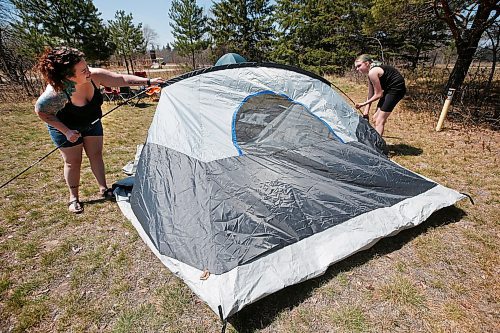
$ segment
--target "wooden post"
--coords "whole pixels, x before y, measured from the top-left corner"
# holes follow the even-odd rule
[[[446,115],[447,115],[448,109],[452,101],[455,90],[454,88],[449,88],[447,95],[447,97],[444,103],[439,119],[436,127],[436,131],[441,131]]]

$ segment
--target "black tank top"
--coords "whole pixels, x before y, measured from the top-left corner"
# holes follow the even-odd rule
[[[69,95],[66,91],[64,91],[68,99],[68,103],[56,114],[57,118],[69,128],[75,130],[80,130],[84,129],[97,119],[102,117],[102,111],[101,106],[103,103],[103,98],[99,90],[96,86],[93,81],[91,81],[94,88],[94,93],[90,102],[83,106],[74,106]]]
[[[384,91],[384,95],[389,93],[394,94],[398,94],[406,92],[405,82],[403,76],[394,67],[386,65],[379,65],[383,69],[384,73],[380,78],[381,87]]]

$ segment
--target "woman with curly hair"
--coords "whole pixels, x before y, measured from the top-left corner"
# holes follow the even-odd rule
[[[374,126],[377,132],[382,136],[386,121],[396,105],[404,96],[406,92],[405,80],[398,70],[391,66],[385,65],[373,60],[368,54],[361,54],[355,61],[355,67],[357,71],[368,76],[368,97],[366,101],[360,103],[356,103],[356,108],[365,107],[363,111],[363,117],[368,119],[369,111],[372,103],[378,100],[377,109],[374,115]]]
[[[119,74],[98,68],[89,68],[84,58],[84,54],[76,49],[68,47],[57,47],[47,50],[40,56],[37,67],[48,84],[44,92],[38,99],[35,105],[35,112],[47,125],[49,133],[54,143],[60,150],[64,163],[64,177],[69,190],[69,211],[75,213],[83,213],[83,206],[79,199],[79,190],[80,174],[83,149],[89,159],[91,169],[98,183],[100,195],[106,199],[113,199],[113,192],[107,187],[103,157],[103,128],[101,123],[103,98],[99,89],[99,85],[116,87],[124,86],[160,84],[165,81],[160,78],[151,79],[130,75]],[[90,124],[98,119],[93,125]]]

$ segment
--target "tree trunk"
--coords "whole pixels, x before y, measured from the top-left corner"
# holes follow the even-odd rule
[[[135,71],[133,61],[132,56],[130,56],[129,59],[132,73],[132,75]]]
[[[412,58],[411,62],[411,67],[412,71],[416,71],[414,70],[416,69],[420,58],[421,50],[421,45],[419,45],[418,44],[417,49],[415,56]]]
[[[447,83],[445,87],[444,92],[445,94],[449,88],[460,89],[466,77],[468,71],[472,62],[474,55],[476,51],[479,40],[479,37],[477,41],[474,45],[469,44],[469,47],[464,47],[464,45],[457,45],[458,57],[456,61]]]
[[[496,35],[496,42],[494,36],[488,31],[487,30],[488,37],[489,37],[492,44],[492,65],[489,76],[487,85],[485,91],[486,98],[489,94],[494,76],[495,71],[496,67],[497,57],[497,52],[499,45],[500,38],[500,34],[498,32]],[[496,111],[497,116],[500,111],[499,112],[498,110],[498,114]]]
[[[124,61],[126,66],[127,72],[127,74],[130,74],[129,66],[128,61],[126,56],[124,54],[123,59]]]
[[[0,65],[0,72],[2,72],[5,67],[5,57],[3,43],[3,39],[2,28],[0,27]],[[0,83],[3,83],[2,75],[0,75]]]
[[[467,19],[451,9],[447,0],[440,0],[441,6],[435,7],[439,17],[443,19],[448,24],[456,42],[458,57],[454,67],[451,73],[445,88],[445,92],[450,88],[460,89],[464,81],[478,46],[481,36],[485,30],[489,28],[500,14],[497,12],[498,2],[490,0],[478,1],[478,6],[473,8],[463,9],[469,11],[466,15]],[[461,21],[465,18],[465,23],[471,23],[471,25],[461,26],[455,22]],[[439,10],[443,10],[443,16],[439,15]]]
[[[193,70],[197,69],[196,68],[195,65],[196,67],[195,60],[195,54],[194,49],[192,52],[191,50],[192,62]]]

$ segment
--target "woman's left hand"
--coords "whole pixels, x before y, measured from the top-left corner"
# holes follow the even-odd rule
[[[360,109],[362,107],[366,105],[365,103],[355,103],[355,105],[356,109]]]

